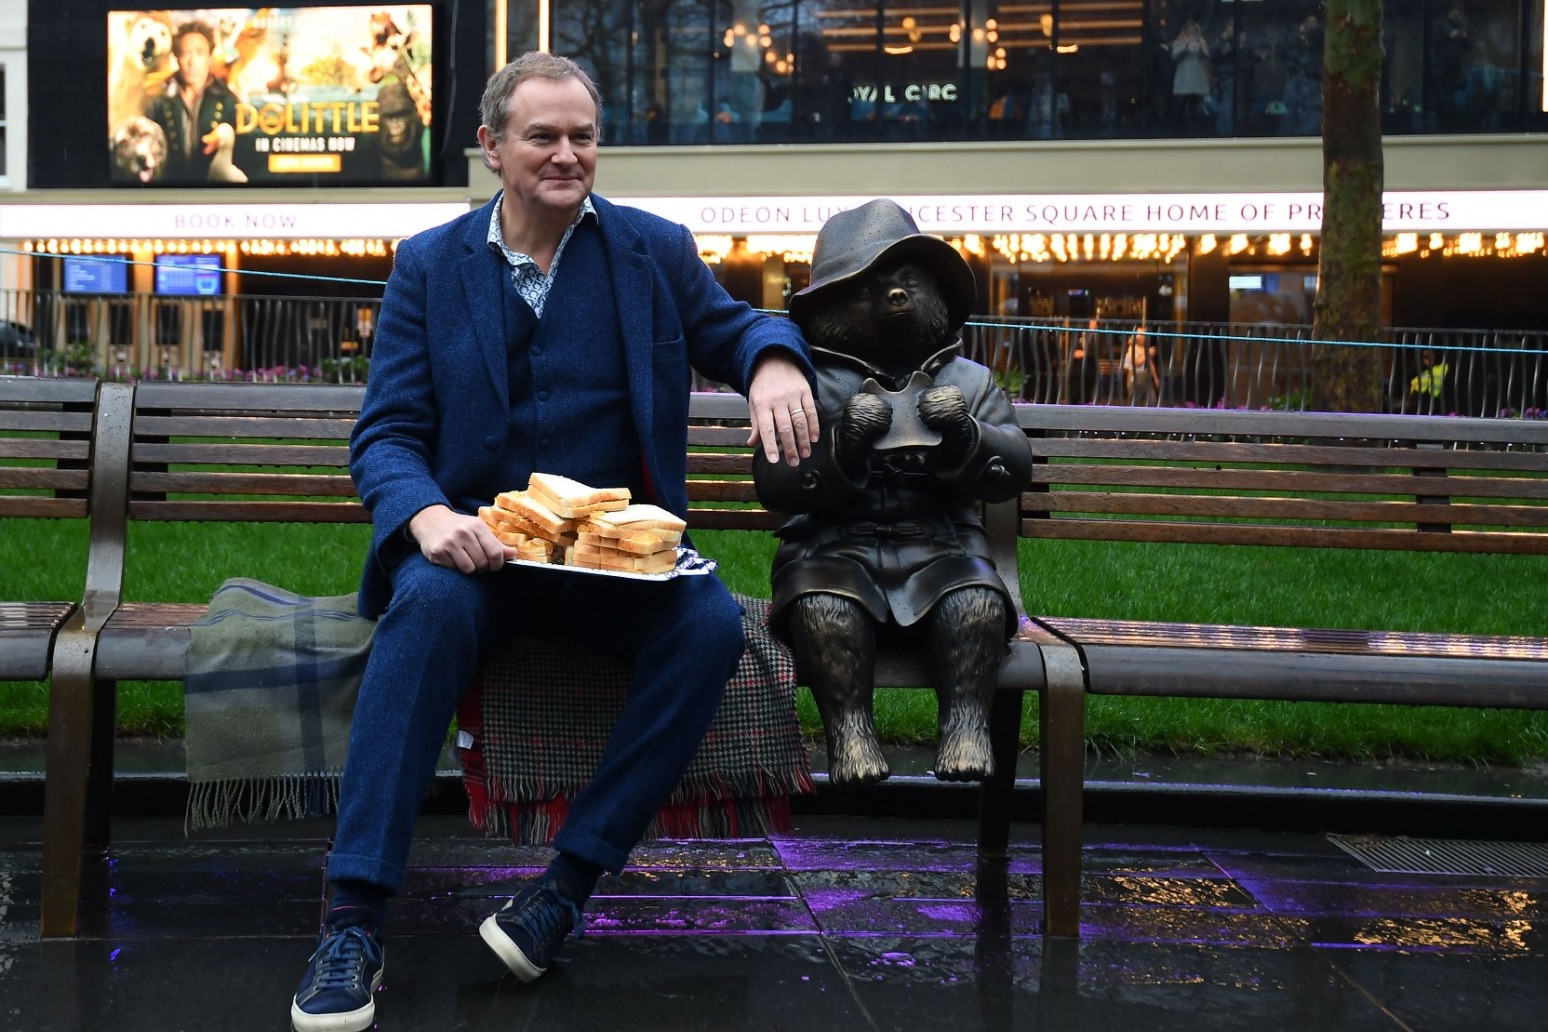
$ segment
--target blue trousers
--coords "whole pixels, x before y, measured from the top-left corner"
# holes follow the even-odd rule
[[[433,776],[460,698],[472,683],[482,652],[518,630],[549,634],[575,648],[605,651],[634,663],[633,680],[594,777],[572,802],[554,846],[614,872],[619,871],[700,746],[745,646],[740,608],[717,576],[689,576],[658,583],[518,567],[470,576],[431,564],[416,551],[395,568],[391,603],[379,620],[355,710],[341,790],[335,844],[328,863],[328,879],[368,881],[393,896],[401,889],[414,823]]]

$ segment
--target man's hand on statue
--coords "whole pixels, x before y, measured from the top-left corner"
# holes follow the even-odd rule
[[[746,444],[762,447],[766,459],[772,464],[782,458],[791,466],[798,466],[802,458],[810,457],[812,444],[818,440],[820,429],[815,399],[802,368],[786,355],[776,352],[762,356],[755,367],[747,394],[752,427]]]
[[[418,512],[409,522],[409,532],[427,560],[436,565],[459,570],[465,574],[499,570],[516,551],[501,543],[482,519],[458,513],[443,505],[433,505]]]

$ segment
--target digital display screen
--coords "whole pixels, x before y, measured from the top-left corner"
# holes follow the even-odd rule
[[[423,184],[430,182],[432,57],[432,6],[424,3],[342,7],[170,10],[113,10],[107,14],[107,126],[112,183],[139,186],[207,184],[297,185],[313,188],[319,181],[366,185]],[[198,110],[191,115],[183,97],[193,91],[198,97]]]
[[[128,288],[128,264],[126,259],[118,258],[89,256],[65,256],[63,260],[63,290],[68,293],[126,293]]]
[[[176,254],[157,256],[155,263],[155,290],[156,294],[211,296],[220,294],[223,265],[222,255],[216,254]]]

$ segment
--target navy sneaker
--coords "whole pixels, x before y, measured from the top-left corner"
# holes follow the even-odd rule
[[[579,939],[585,926],[582,911],[575,903],[560,893],[552,879],[529,885],[516,894],[502,909],[486,919],[479,928],[480,936],[521,981],[530,982],[541,976],[558,953],[571,930]]]
[[[311,957],[291,1009],[291,1019],[294,1032],[362,1032],[374,1024],[374,993],[382,981],[385,955],[384,947],[369,926],[359,924],[325,929],[318,947]]]

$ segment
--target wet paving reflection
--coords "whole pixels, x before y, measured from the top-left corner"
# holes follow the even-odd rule
[[[380,1028],[389,1032],[474,1029],[753,1030],[1020,1032],[1169,1031],[1542,1029],[1548,1008],[1548,881],[1380,875],[1330,851],[1319,836],[1146,829],[1143,841],[1113,833],[1087,842],[1081,940],[1041,936],[1041,876],[1034,831],[1013,844],[1011,863],[978,862],[970,824],[939,822],[888,840],[872,820],[863,839],[847,836],[843,818],[808,818],[791,834],[768,840],[648,844],[624,873],[604,878],[588,914],[588,931],[539,982],[524,985],[507,975],[472,929],[542,863],[547,852],[448,832],[416,842],[408,884],[390,915],[388,975],[379,999]],[[14,828],[0,846],[0,1032],[279,1028],[321,912],[326,839],[125,837],[107,859],[88,864],[82,938],[38,941],[39,884],[37,840]]]

